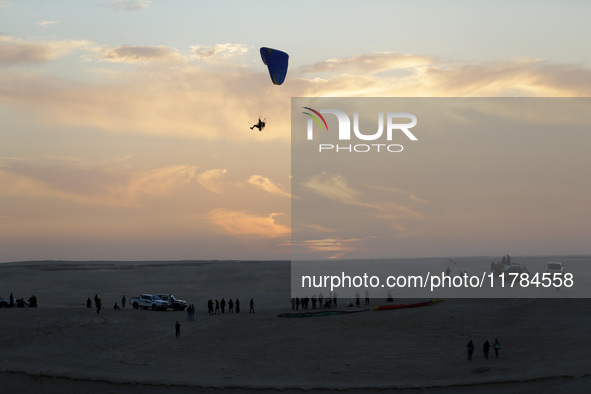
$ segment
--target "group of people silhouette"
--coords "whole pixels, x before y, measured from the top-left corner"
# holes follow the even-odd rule
[[[228,305],[228,313],[240,313],[240,302],[238,298],[234,301],[231,298],[227,303],[223,297],[221,301],[209,299],[207,303],[208,311],[208,315],[216,315],[221,313],[225,313],[226,307]],[[249,304],[249,313],[255,313],[255,307],[254,300],[252,297]]]
[[[489,353],[491,346],[491,345],[488,340],[486,340],[483,345],[483,355],[485,359],[489,359]],[[470,340],[467,345],[467,359],[472,361],[472,357],[474,349],[474,345],[472,340]],[[499,357],[500,345],[498,338],[495,338],[495,341],[492,346],[495,352],[495,357],[497,358]]]
[[[9,300],[8,307],[13,308],[11,307],[24,308],[25,306],[32,307],[37,307],[37,299],[35,295],[33,295],[28,299],[28,303],[24,301],[23,297],[16,300],[12,292],[9,297]]]
[[[196,308],[195,308],[194,304],[190,304],[187,308],[187,317],[189,321],[193,321],[194,320],[195,312]]]
[[[302,310],[309,309],[310,301],[312,304],[312,309],[317,309],[337,307],[337,297],[336,292],[331,292],[328,297],[324,297],[322,293],[319,293],[318,298],[315,293],[311,298],[307,296],[299,298],[291,298],[291,306],[292,310]]]
[[[101,309],[102,309],[102,300],[96,293],[94,297],[94,302],[96,310],[96,313],[99,314]],[[86,303],[87,308],[92,308],[92,302],[89,296]],[[116,302],[115,307],[115,309],[120,309]]]
[[[214,306],[214,301],[210,298],[207,303],[208,309],[208,314],[211,315],[225,313],[226,305],[228,306],[228,313],[240,313],[240,304],[239,299],[236,299],[235,303],[231,298],[227,303],[223,297],[220,301],[215,299],[215,309]]]

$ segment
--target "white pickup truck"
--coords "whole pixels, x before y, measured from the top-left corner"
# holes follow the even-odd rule
[[[139,298],[130,297],[129,304],[135,309],[141,308],[145,309],[160,310],[166,310],[169,306],[169,302],[165,301],[154,295],[148,294],[141,294]]]

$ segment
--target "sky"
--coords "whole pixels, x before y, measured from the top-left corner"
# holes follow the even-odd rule
[[[469,256],[496,256],[499,248],[509,249],[511,255],[560,255],[585,252],[591,231],[591,185],[588,181],[591,159],[587,153],[591,142],[591,98],[508,98],[504,97],[482,98],[362,98],[298,98],[292,104],[292,241],[292,261],[345,258],[354,260],[406,256],[419,252],[426,256],[454,256],[459,251]],[[389,133],[390,114],[396,112],[393,123],[408,125],[406,129],[395,128]],[[316,123],[308,114],[317,108],[325,122]],[[349,116],[350,124],[338,122],[333,109],[341,111],[341,119]]]
[[[588,97],[591,92],[591,30],[587,20],[591,7],[587,1],[501,1],[495,2],[443,1],[318,1],[313,2],[142,0],[50,1],[0,0],[0,262],[50,259],[83,260],[290,259],[291,236],[291,97]],[[442,227],[441,216],[424,212],[421,217],[421,227],[438,218],[428,235],[418,231],[411,242],[394,257],[505,254],[588,254],[588,230],[572,216],[560,224],[569,245],[476,238],[475,231],[453,231],[454,221]],[[258,54],[261,46],[281,49],[290,54],[290,64],[285,84],[273,87]],[[261,132],[249,128],[262,115],[268,126]],[[574,191],[578,202],[589,201],[588,188]],[[427,186],[435,174],[425,171],[417,181]],[[542,190],[531,203],[549,206]],[[338,257],[353,256],[350,244]]]

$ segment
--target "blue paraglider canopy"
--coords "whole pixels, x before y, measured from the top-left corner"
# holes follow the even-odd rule
[[[268,68],[271,79],[275,85],[280,85],[284,82],[287,72],[289,55],[285,52],[270,48],[265,47],[261,47],[260,50],[261,57],[264,63]]]

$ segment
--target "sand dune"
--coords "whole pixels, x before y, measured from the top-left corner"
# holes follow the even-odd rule
[[[333,389],[367,392],[389,389],[426,389],[430,392],[496,392],[503,389],[512,392],[564,391],[587,392],[591,390],[591,365],[588,350],[591,339],[591,302],[583,299],[510,299],[488,300],[452,299],[424,308],[310,318],[277,318],[278,313],[289,312],[289,263],[285,262],[65,263],[34,263],[4,264],[0,266],[0,289],[3,296],[13,292],[18,298],[36,294],[40,308],[0,309],[1,382],[5,388],[38,389],[40,383],[46,392],[170,392],[242,390],[251,389],[290,392]],[[127,296],[159,291],[172,293],[197,307],[195,321],[187,321],[186,312],[130,310],[116,311],[111,308],[124,292]],[[240,298],[242,314],[209,316],[206,310],[206,299]],[[502,344],[500,359],[483,359],[481,349],[484,340],[493,341],[497,336]],[[103,298],[104,310],[99,314],[83,304],[96,293]],[[465,345],[472,338],[477,348],[472,362],[466,360]],[[248,299],[255,299],[257,314],[248,314]],[[174,338],[174,323],[181,322],[181,338]],[[385,302],[373,299],[372,305]]]

